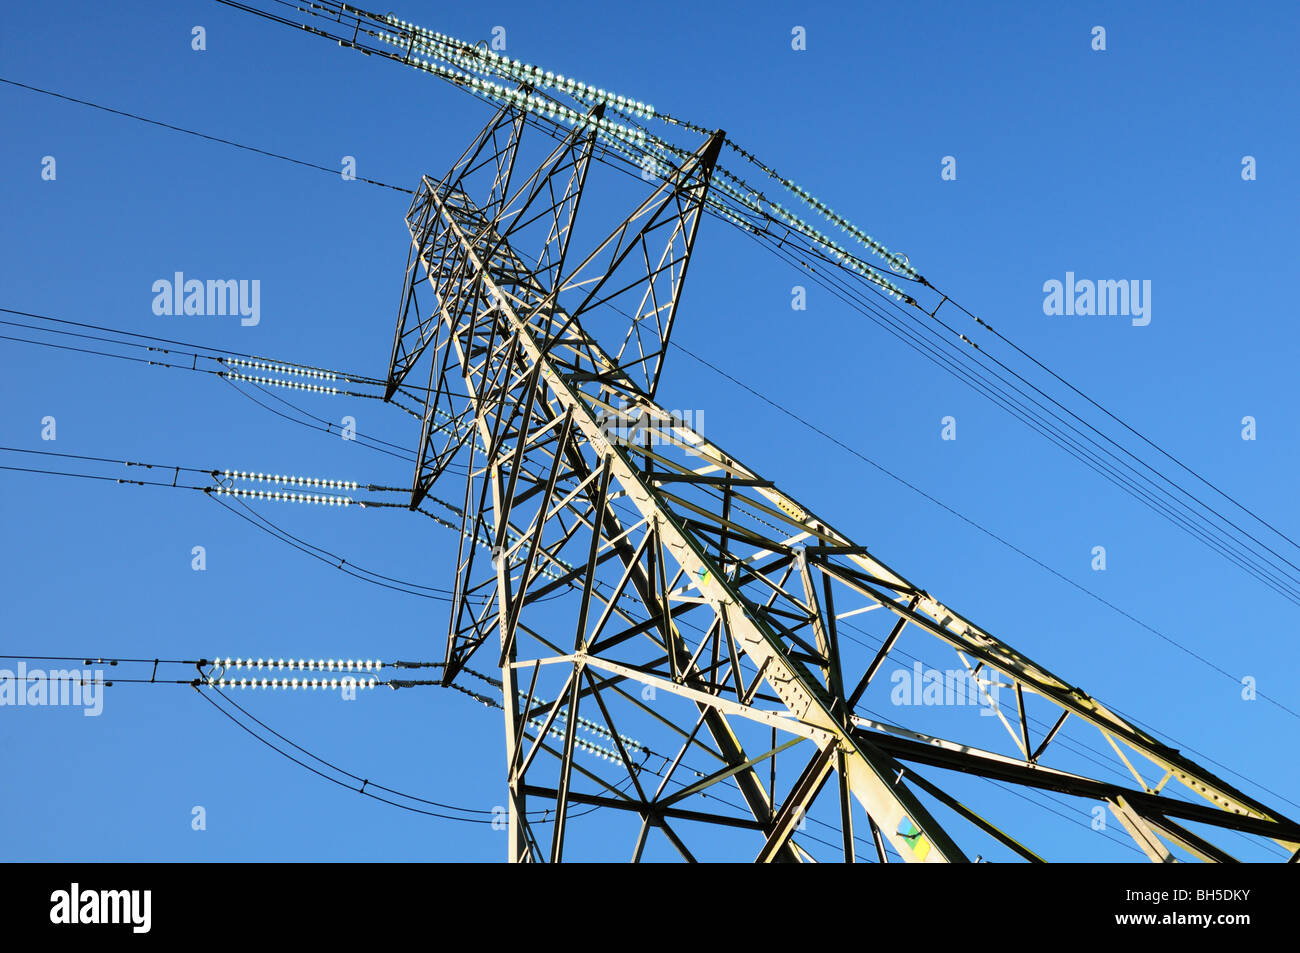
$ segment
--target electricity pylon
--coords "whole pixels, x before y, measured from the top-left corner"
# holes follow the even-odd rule
[[[560,861],[569,853],[649,859],[674,852],[689,860],[721,857],[781,861],[811,860],[808,819],[820,794],[836,852],[853,861],[864,843],[875,858],[927,862],[970,861],[975,852],[1040,861],[1051,845],[1032,847],[1017,832],[1017,817],[994,823],[981,806],[1014,785],[1066,795],[1107,808],[1151,861],[1234,859],[1206,835],[1231,831],[1280,843],[1296,860],[1300,826],[1223,781],[948,607],[656,402],[656,392],[722,133],[643,189],[650,194],[612,228],[589,227],[578,214],[595,148],[599,105],[529,173],[519,157],[528,116],[506,104],[441,180],[424,177],[407,214],[412,240],[386,390],[390,399],[424,363],[428,382],[410,506],[417,507],[437,481],[460,480],[461,536],[446,649],[445,683],[473,675],[470,660],[498,668],[504,709],[509,858]],[[867,715],[885,663],[905,633],[954,651],[979,698],[968,732],[996,732],[980,743],[956,741]],[[1067,721],[1085,725],[1134,785],[1083,771],[1061,732]],[[580,253],[572,241],[578,224],[596,236]],[[870,647],[850,634],[880,619]]]

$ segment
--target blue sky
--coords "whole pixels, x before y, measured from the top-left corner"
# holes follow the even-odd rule
[[[1288,295],[1297,282],[1296,9],[1263,2],[1225,15],[1206,5],[998,4],[533,4],[405,5],[397,15],[472,41],[504,25],[510,55],[624,93],[727,133],[896,249],[955,299],[1216,484],[1294,537],[1297,349]],[[386,369],[407,247],[404,196],[1,85],[0,306],[381,377]],[[1289,604],[812,285],[806,312],[789,307],[798,275],[713,219],[702,226],[674,339],[1037,558],[1295,709],[1299,671]],[[231,654],[441,659],[446,604],[362,584],[261,534],[199,494],[0,472],[5,653],[180,658]],[[0,809],[13,819],[0,856],[22,859],[502,859],[501,832],[403,812],[325,782],[258,744],[184,687],[115,685],[98,719],[67,709],[0,708],[0,738],[14,766],[0,786]],[[845,529],[910,578],[1074,684],[1155,728],[1233,783],[1296,817],[1298,720],[1086,596],[679,353],[664,372],[661,403],[703,411],[707,435]],[[205,2],[54,2],[10,9],[0,41],[0,76],[332,167],[355,155],[359,175],[407,186],[446,169],[491,112],[436,80]],[[409,464],[269,414],[215,378],[0,341],[0,445],[154,462],[405,484]],[[489,811],[502,802],[500,716],[455,693],[412,689],[357,700],[256,695],[238,700],[279,732],[359,776],[430,799]],[[308,541],[393,577],[449,588],[455,537],[405,512],[268,507],[258,510]],[[152,314],[152,282],[176,273],[261,280],[261,322]],[[1152,322],[1043,314],[1043,283],[1065,276],[1151,280]],[[1134,855],[1089,828],[1087,805],[1008,801],[1017,830],[1065,857],[1132,860]],[[406,447],[415,443],[414,420],[377,403],[285,394],[311,413]],[[919,640],[911,648],[945,668],[950,661]],[[942,417],[957,418],[958,440],[940,440]],[[207,571],[190,570],[193,546],[207,548]],[[1241,440],[1243,416],[1257,418],[1258,440]],[[192,26],[206,27],[207,50],[191,50]],[[1093,26],[1107,28],[1107,50],[1090,49]],[[956,157],[957,180],[940,179],[942,157]],[[41,441],[43,417],[57,419],[57,441]],[[192,807],[206,808],[207,830],[191,830]],[[795,25],[807,28],[807,50],[790,48]],[[56,158],[57,179],[42,181],[42,157]],[[1108,552],[1105,572],[1090,569],[1096,545]],[[1246,155],[1257,158],[1258,179],[1242,181]]]

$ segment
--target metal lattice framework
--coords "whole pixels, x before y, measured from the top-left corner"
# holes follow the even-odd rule
[[[826,792],[846,861],[866,842],[876,857],[928,862],[967,861],[981,843],[1036,862],[1041,854],[952,791],[951,779],[1035,788],[1107,804],[1144,854],[1162,862],[1184,853],[1210,862],[1233,859],[1207,835],[1228,830],[1300,848],[1300,826],[1248,797],[952,610],[656,402],[657,385],[722,134],[712,135],[586,253],[571,248],[595,140],[594,126],[580,124],[527,176],[517,170],[525,116],[507,104],[440,181],[425,176],[407,214],[412,242],[388,379],[390,398],[422,361],[428,364],[428,385],[410,506],[417,507],[435,481],[462,480],[462,532],[446,651],[445,683],[472,676],[471,659],[498,667],[504,708],[511,860],[559,860],[571,850],[647,860],[672,851],[689,860],[720,856],[792,861],[811,859],[801,839],[815,801]],[[982,693],[1012,692],[1013,711],[989,704],[978,728],[996,727],[999,743],[972,746],[864,715],[885,661],[906,630],[952,650]],[[1067,721],[1096,730],[1135,784],[1119,784],[1063,767],[1060,733]],[[845,638],[848,618],[879,622],[876,647]],[[1186,787],[1181,798],[1164,791],[1170,780]]]

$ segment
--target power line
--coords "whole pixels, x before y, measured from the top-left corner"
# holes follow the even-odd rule
[[[218,496],[211,496],[213,500],[233,514],[263,532],[347,575],[380,587],[440,602],[452,602],[451,591],[446,589],[426,586],[376,573],[349,562],[341,556],[310,544],[289,533],[267,519],[256,514],[241,500],[234,500],[249,511],[250,516],[239,512]]]
[[[1089,396],[982,320],[954,301],[952,303],[998,338],[1112,419],[1206,486],[1272,531],[1293,546],[1300,548],[1300,544],[1230,495],[1189,467]]]
[[[74,97],[0,77],[0,83],[91,108],[154,126],[196,137],[205,140],[222,144],[267,157],[277,159],[337,176],[340,170],[266,150],[228,139],[211,135]],[[357,176],[358,181],[411,195],[411,190],[363,177]]]
[[[1124,473],[1039,417],[977,368],[973,370],[964,353],[956,350],[952,343],[939,339],[939,346],[924,341],[857,292],[847,288],[844,281],[824,275],[779,247],[768,249],[792,265],[803,268],[835,297],[856,310],[919,353],[928,360],[1027,426],[1135,499],[1209,547],[1291,602],[1300,604],[1300,590],[1277,578],[1277,569],[1269,572],[1240,552],[1249,545],[1224,540],[1218,530],[1180,501],[1173,500],[1191,516],[1176,511],[1168,502],[1138,487],[1133,477]],[[1137,474],[1135,469],[1089,439],[1103,456]],[[901,316],[919,326],[918,319],[894,305]],[[1022,397],[1027,396],[1017,386],[1008,385]],[[1030,398],[1030,402],[1041,409],[1042,405]],[[1210,528],[1195,525],[1197,520]],[[1049,411],[1059,422],[1060,416]],[[1077,434],[1079,429],[1067,424]],[[1156,487],[1156,492],[1168,494]]]
[[[213,497],[216,501],[239,517],[265,532],[277,537],[305,553],[337,569],[364,581],[398,591],[406,591],[412,594],[434,599],[438,601],[451,601],[447,597],[421,592],[416,592],[402,587],[411,586],[421,589],[426,589],[430,592],[449,592],[449,590],[439,589],[435,587],[427,587],[394,579],[347,562],[342,556],[317,547],[283,530],[271,521],[254,513],[242,500],[236,499],[235,501],[248,511],[251,516],[245,516],[235,511],[221,499]],[[1122,778],[1123,774],[1107,762],[1101,762],[1094,758],[1088,758],[1094,763],[1107,768],[1113,771]],[[895,653],[919,662],[926,661],[905,651],[900,648],[896,648]],[[842,622],[840,627],[862,632],[862,630],[850,623]],[[1213,759],[1209,759],[1220,767],[1240,777],[1242,777],[1230,768]],[[59,456],[81,458],[81,455],[65,454],[56,454],[46,451],[33,451],[37,453],[48,453]],[[1263,785],[1256,785],[1263,790],[1281,798],[1281,796]],[[700,631],[699,627],[688,621],[679,620],[683,624]],[[862,641],[846,633],[845,637],[852,641],[865,645]],[[1030,716],[1030,720],[1036,724],[1043,726],[1042,722],[1034,716]],[[89,459],[113,462],[111,458],[94,457]],[[1174,739],[1175,743],[1198,754],[1202,754],[1181,744]],[[399,585],[389,585],[380,580],[386,580]],[[1068,747],[1068,739],[1062,738],[1057,743],[1066,742]],[[1097,753],[1098,749],[1085,746]],[[376,579],[368,578],[371,576],[379,577]],[[13,448],[0,448],[0,450],[11,449]],[[187,684],[190,682],[186,681],[179,684]],[[332,561],[338,560],[337,565]],[[1290,803],[1294,803],[1283,797]],[[102,479],[113,479],[106,477]],[[353,572],[354,568],[358,572]]]
[[[183,130],[181,131],[185,131],[187,130]],[[1291,713],[1294,714],[1294,712]],[[1252,536],[1251,538],[1253,538]],[[1067,581],[1069,581],[1068,579]],[[322,166],[321,167],[322,169]],[[1023,381],[1023,378],[1022,379]],[[1271,551],[1271,550],[1270,549],[1270,551]],[[1203,658],[1203,660],[1204,660],[1204,659]],[[1222,671],[1222,670],[1221,669],[1221,671]],[[1225,671],[1225,673],[1226,673],[1226,672]]]
[[[492,824],[491,819],[466,817],[422,809],[373,794],[365,789],[370,786],[368,780],[356,778],[364,783],[355,787],[318,769],[289,753],[255,732],[215,701],[213,696],[204,692],[195,686],[196,693],[218,711],[253,737],[277,753],[317,776],[352,791],[410,812],[463,823]],[[357,777],[314,755],[308,755],[315,760],[348,777]],[[249,718],[254,718],[225,693],[217,693],[227,703],[237,708]],[[479,812],[475,809],[444,806],[445,809]],[[427,803],[434,803],[407,795],[398,795]],[[284,740],[278,733],[272,732],[278,737]],[[306,750],[294,745],[300,751]],[[392,791],[388,787],[381,790]]]
[[[679,344],[674,344],[674,346],[713,371],[749,393],[786,414],[804,426],[845,450],[894,479],[931,502],[968,523],[1042,568],[1050,572],[1091,597],[1137,624],[1147,629],[1162,639],[1223,675],[1236,681],[1236,678],[1211,661],[1138,619],[1102,597],[1075,582],[1017,547],[1004,538],[994,533],[986,527],[967,517],[938,500],[864,455],[859,451],[822,430],[815,425],[779,404],[771,400],[760,392],[740,381],[720,368]],[[337,554],[329,553],[330,559],[325,559],[323,555],[311,552],[300,545],[303,541],[299,540],[295,543],[289,540],[281,540],[287,542],[314,557],[348,574],[374,584],[385,584],[369,577],[369,571],[354,566],[355,569],[360,569],[360,573],[355,573],[344,567],[345,559]],[[281,532],[280,527],[272,525],[274,529],[258,525],[254,520],[236,512],[236,515],[274,536]],[[1265,699],[1296,717],[1295,712],[1268,695],[1264,694]],[[415,592],[411,594],[422,595],[442,601],[449,601],[445,597],[435,596],[430,596],[424,593]],[[236,501],[252,514],[252,512],[243,501]],[[231,508],[218,498],[217,502],[234,512]],[[432,587],[422,587],[432,591],[447,592],[447,590],[436,590]],[[294,405],[289,404],[301,412],[305,413]],[[400,588],[396,586],[384,586],[388,588]],[[1227,770],[1232,770],[1215,761]],[[279,414],[272,408],[267,408],[273,412]],[[448,528],[456,529],[448,524]],[[389,577],[381,577],[394,581]],[[338,560],[337,564],[331,560]],[[102,329],[110,331],[114,329]]]
[[[670,342],[671,346],[748,393],[927,500],[1081,592],[1227,678],[1236,683],[1238,678],[1211,660],[1164,633],[1035,557],[987,527],[946,504],[800,415],[771,399],[758,390],[677,342]],[[332,423],[309,413],[286,399],[255,384],[265,394],[320,424],[325,431],[332,433]],[[307,426],[311,424],[287,416],[247,394],[227,378],[227,383],[243,396],[284,419]],[[1266,693],[1256,694],[1294,717],[1300,718],[1300,714]],[[19,312],[0,307],[0,311],[64,323],[79,324],[31,312]],[[376,446],[370,448],[413,463],[414,457],[405,452],[399,453]],[[130,333],[107,327],[82,324],[109,333]],[[398,444],[378,440],[388,447],[401,448]],[[203,351],[200,345],[185,344]],[[358,434],[363,444],[366,435]]]
[[[1237,565],[1245,571],[1259,580],[1284,597],[1295,603],[1300,604],[1300,589],[1295,589],[1277,578],[1275,570],[1267,570],[1257,564],[1238,550],[1242,544],[1228,541],[1217,535],[1217,529],[1198,528],[1188,523],[1187,517],[1172,511],[1168,503],[1157,502],[1147,493],[1136,489],[1131,480],[1119,474],[1108,465],[1102,465],[1098,470],[1098,460],[1085,450],[1081,451],[1073,439],[1051,430],[1050,425],[1045,429],[1041,421],[1036,423],[1032,418],[1033,412],[1004,403],[1007,395],[1002,391],[1002,398],[992,396],[986,389],[976,386],[975,389],[1009,412],[1018,417],[1034,429],[1054,443],[1061,447],[1091,468],[1095,470],[1125,491],[1134,496],[1156,512],[1172,522],[1229,560]],[[11,85],[35,92],[42,93],[79,104],[99,109],[117,115],[138,120],[167,129],[193,135],[213,141],[236,146],[266,157],[281,159],[320,170],[327,171],[334,175],[335,170],[317,164],[295,159],[267,150],[260,149],[202,133],[155,120],[151,120],[133,113],[115,109],[72,97],[9,80],[0,79],[0,82],[5,82]],[[1274,550],[1261,542],[1255,537],[1229,521],[1216,511],[1202,503],[1179,485],[1154,469],[1107,436],[1102,434],[1072,411],[1065,407],[1053,398],[1047,395],[1034,385],[1025,380],[1021,375],[1017,374],[996,358],[991,358],[1000,366],[1007,370],[1023,382],[1027,384],[1054,404],[1079,421],[1095,431],[1108,442],[1117,447],[1134,459],[1172,485],[1182,493],[1208,510],[1221,520],[1226,522],[1238,532],[1243,534],[1250,540],[1263,547],[1269,552],[1293,568],[1300,571],[1300,567],[1283,557]],[[945,303],[951,302],[992,332],[991,326],[976,317],[970,312],[945,294],[942,300],[933,312],[922,312],[926,316],[942,325],[947,331],[972,347],[978,352],[982,351],[968,339],[943,322],[938,320],[936,316],[938,309]],[[745,228],[747,232],[762,243],[766,243],[779,256],[789,257],[789,253],[783,251],[783,245],[772,246],[770,241],[771,235],[766,232],[759,232],[751,228]],[[904,311],[901,306],[882,295],[877,283],[869,283],[868,290],[885,300],[887,304],[893,307],[910,321],[916,322],[918,319]],[[538,116],[529,112],[525,114],[530,124],[536,125],[552,136],[556,133],[556,128],[547,128]],[[757,164],[766,173],[776,178],[776,173],[744,150],[732,144],[738,152]],[[860,293],[851,293],[856,300],[843,299],[862,313],[867,314],[869,306],[856,296]],[[948,363],[939,363],[939,366],[943,367],[951,373],[955,373],[959,379],[964,379],[966,383],[974,385],[971,378],[963,376],[961,372],[955,371],[953,366]],[[830,287],[826,278],[819,272],[809,266],[804,262],[803,264],[818,281],[825,286]],[[1130,465],[1122,461],[1110,451],[1105,450],[1098,445],[1098,449],[1112,459],[1136,473]],[[816,254],[819,258],[829,264],[838,266],[836,261],[814,247],[811,251]],[[1187,509],[1192,519],[1203,521],[1203,518],[1177,499],[1171,498],[1177,505]],[[270,15],[242,4],[229,4],[250,12],[269,17]],[[697,127],[688,122],[667,117],[671,121],[682,126],[698,130],[703,127]],[[401,191],[408,191],[384,183],[365,179],[372,184],[381,185]],[[986,388],[988,383],[983,377],[981,372],[975,371],[975,378],[984,382]],[[1052,372],[1054,376],[1077,392],[1077,389]],[[956,360],[964,365],[965,359],[959,351]],[[1252,513],[1250,514],[1258,520],[1273,529],[1273,527]],[[284,23],[293,23],[291,21],[276,17],[270,17]],[[926,279],[917,278],[928,287],[933,288]],[[1208,484],[1222,495],[1226,495],[1212,484]],[[933,345],[921,344],[922,348],[933,348]],[[1236,505],[1244,509],[1236,500],[1228,497]],[[1145,441],[1155,447],[1154,443],[1143,437]],[[1188,469],[1182,463],[1171,457],[1185,469]],[[1293,582],[1300,582],[1293,575],[1291,578]],[[909,299],[909,304],[916,305],[915,301]],[[883,317],[882,313],[876,309],[875,313]],[[1023,398],[1024,392],[1016,388]],[[1073,430],[1077,433],[1077,429],[1067,424]],[[732,224],[736,224],[735,219],[730,219]],[[319,31],[312,31],[324,35],[328,35]],[[1088,400],[1100,408],[1098,403]],[[1284,537],[1290,542],[1295,543],[1288,537]],[[1128,425],[1124,424],[1127,429],[1132,430]],[[394,58],[401,62],[401,58],[389,57]],[[1073,447],[1065,445],[1074,443]],[[802,197],[808,198],[805,192]],[[1108,415],[1112,416],[1109,411],[1105,411]],[[1165,451],[1161,450],[1165,455],[1169,456]],[[1206,481],[1198,475],[1198,479]],[[608,161],[608,157],[601,161]],[[999,338],[1003,337],[998,333]],[[948,346],[953,347],[949,342]],[[831,293],[836,293],[833,289]],[[1158,492],[1166,492],[1162,490]]]
[[[902,485],[1081,592],[1228,678],[1237,683],[1239,679],[1218,665],[1093,591],[1040,560],[980,523],[948,505],[829,433],[694,353],[675,343],[672,345],[758,399],[771,406]],[[1300,713],[1269,697],[1270,702],[1294,717],[1300,718]]]

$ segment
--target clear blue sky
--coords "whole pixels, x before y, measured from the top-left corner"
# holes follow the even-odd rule
[[[1280,2],[1217,10],[1205,4],[705,4],[505,3],[491,6],[406,3],[397,15],[473,41],[504,25],[510,54],[719,128],[841,210],[1016,342],[1285,531],[1298,531],[1295,343],[1292,294],[1298,275],[1296,7]],[[407,251],[406,197],[0,85],[0,306],[383,376]],[[1295,608],[811,285],[807,312],[789,308],[796,274],[711,219],[702,226],[676,339],[1058,570],[1292,707],[1298,707]],[[441,659],[446,606],[355,581],[268,538],[199,495],[0,472],[3,653],[187,658],[217,654]],[[259,745],[184,687],[117,685],[97,719],[73,710],[0,708],[0,743],[11,767],[0,787],[5,859],[502,859],[500,831],[409,814],[331,785]],[[1245,776],[1221,775],[1297,817],[1300,798],[1299,721],[1240,687],[678,354],[659,391],[667,407],[701,409],[710,437],[826,515],[926,589],[1088,692]],[[412,187],[422,173],[443,173],[490,111],[439,82],[207,2],[51,2],[8,9],[0,39],[0,76],[333,167],[352,154],[361,175]],[[0,341],[0,444],[154,462],[405,484],[408,464],[272,416],[214,378]],[[349,705],[324,697],[242,696],[239,701],[281,733],[363,778],[439,801],[486,810],[503,802],[500,716],[453,692],[382,692]],[[381,573],[449,588],[455,537],[404,511],[342,511],[269,505],[261,511],[295,534]],[[151,284],[174,273],[261,280],[261,323],[153,315]],[[1135,855],[1088,828],[1087,804],[1009,799],[1004,820],[1057,856],[1132,860]],[[1151,280],[1152,321],[1043,315],[1043,282],[1065,276]],[[411,446],[415,421],[377,403],[285,394],[312,413]],[[919,640],[910,649],[942,668],[953,660]],[[941,441],[941,417],[958,419],[958,440]],[[807,51],[790,50],[793,26],[807,27]],[[207,571],[190,570],[193,546],[207,547]],[[44,416],[57,418],[57,442],[40,441]],[[1107,51],[1090,49],[1092,26],[1107,28]],[[1244,415],[1258,419],[1258,440],[1240,439]],[[957,181],[941,181],[941,158],[956,157]],[[1241,180],[1244,155],[1257,157],[1258,180]],[[192,26],[206,27],[207,50],[191,50]],[[42,156],[56,157],[57,180],[41,180]],[[207,809],[207,831],[191,830],[193,806]],[[1107,548],[1106,572],[1089,568],[1097,545]]]

